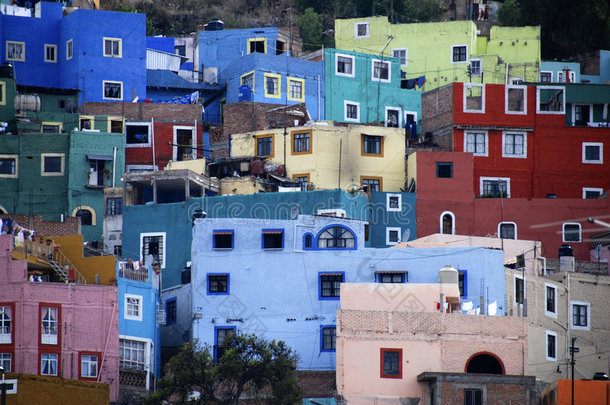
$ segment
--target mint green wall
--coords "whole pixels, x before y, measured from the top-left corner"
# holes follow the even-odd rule
[[[0,78],[0,83],[4,88],[4,99],[0,101],[0,121],[7,122],[13,120],[15,114],[14,105],[14,100],[16,92],[16,87],[15,82],[12,78],[5,77]],[[7,132],[14,131],[14,125],[8,128]]]

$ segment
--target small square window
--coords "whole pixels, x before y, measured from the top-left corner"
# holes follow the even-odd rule
[[[57,62],[57,46],[55,45],[45,44],[45,62],[49,62],[53,63]]]
[[[281,83],[281,75],[271,74],[269,73],[264,75],[265,81],[265,97],[281,98],[281,89],[280,91]]]
[[[364,134],[362,136],[362,156],[370,156],[370,155],[383,157],[383,136],[368,135]]]
[[[590,330],[590,304],[586,302],[575,301],[571,301],[570,309],[571,315],[571,329]]]
[[[248,39],[248,54],[253,53],[266,53],[266,50],[267,42],[266,38],[252,38]]]
[[[103,95],[103,99],[116,100],[122,100],[123,98],[122,86],[122,82],[103,81],[104,92]]]
[[[274,139],[273,135],[260,135],[256,137],[256,156],[263,157],[273,157],[274,153],[273,147]]]
[[[527,114],[527,87],[523,86],[507,86],[505,96],[505,110],[507,114]]]
[[[20,42],[6,41],[6,59],[16,61],[25,61],[25,42]]]
[[[122,57],[122,40],[118,38],[104,38],[104,57],[114,57],[118,58]]]
[[[319,299],[324,300],[338,300],[340,296],[340,286],[343,281],[344,283],[344,273],[319,273],[319,293],[320,291]]]
[[[284,241],[284,231],[279,229],[275,230],[276,229],[262,230],[262,249],[282,249]]]
[[[176,324],[177,320],[177,298],[173,298],[166,301],[166,325]]]
[[[159,265],[161,268],[165,268],[165,263],[166,255],[165,251],[166,239],[166,234],[165,232],[158,233],[140,233],[140,241],[141,261],[145,261],[148,255],[152,255],[153,264]]]
[[[436,177],[439,178],[452,178],[453,176],[453,162],[436,162]]]
[[[402,272],[396,271],[394,272],[376,272],[376,278],[378,283],[406,283],[407,272]]]
[[[396,245],[401,242],[401,228],[399,227],[386,227],[386,244],[389,245]]]
[[[311,133],[313,133],[310,130],[306,131],[300,131],[292,133],[292,153],[295,154],[311,153]]]
[[[464,152],[469,152],[473,153],[473,156],[488,156],[488,134],[485,132],[464,132]]]
[[[455,63],[462,63],[467,61],[467,46],[465,45],[462,45],[458,46],[452,46],[452,62]]]
[[[109,132],[114,133],[118,133],[122,134],[124,131],[124,123],[122,119],[109,119]]]
[[[251,90],[254,91],[254,85],[255,75],[253,71],[246,74],[242,75],[240,79],[240,83],[242,86],[246,86],[250,87]]]
[[[9,373],[12,372],[12,353],[0,353],[0,364],[4,369],[5,373]]]
[[[354,77],[355,70],[354,68],[355,60],[353,56],[349,55],[339,54],[335,54],[335,66],[336,64],[335,73],[338,75],[343,76]]]
[[[129,294],[125,294],[125,311],[124,315],[125,319],[131,320],[142,321],[142,296]]]
[[[360,104],[356,102],[346,101],[344,103],[345,115],[344,117],[345,121],[354,122],[358,122],[360,121],[359,116],[359,108]]]
[[[0,155],[0,177],[8,177],[12,178],[17,177],[18,171],[18,157],[15,155]]]
[[[81,354],[81,372],[80,374],[81,378],[97,378],[98,374],[98,367],[99,359],[98,355],[88,354]]]
[[[321,351],[324,352],[332,351],[332,352],[336,351],[336,326],[332,325],[333,326],[321,326]]]
[[[53,123],[43,123],[41,127],[41,128],[42,133],[52,133],[56,134],[61,133],[62,124],[60,123],[55,124]]]
[[[400,108],[386,107],[385,109],[386,115],[385,126],[388,127],[393,127],[397,128],[401,127],[401,112]]]
[[[522,276],[515,275],[514,278],[514,303],[520,305],[524,304],[525,291],[525,287],[524,280]]]
[[[151,125],[148,123],[144,124],[132,123],[126,123],[126,147],[144,147],[150,145],[150,133]]]
[[[557,288],[554,286],[549,284],[545,284],[545,315],[553,318],[557,318],[557,303],[556,299],[557,293]]]
[[[41,375],[58,376],[58,354],[54,353],[41,353]]]
[[[542,114],[564,114],[565,102],[565,94],[564,87],[556,86],[537,86],[537,113]]]
[[[402,349],[396,349],[380,348],[381,356],[380,363],[380,378],[391,378],[402,379]]]
[[[503,150],[502,157],[521,158],[527,158],[527,140],[526,133],[513,133],[503,132]]]
[[[389,211],[400,212],[402,209],[402,195],[400,194],[387,194],[386,197],[386,210]]]
[[[471,59],[470,62],[469,69],[469,73],[471,77],[480,77],[482,73],[481,60],[479,59]]]
[[[480,177],[480,196],[487,198],[510,198],[510,178],[496,178]]]
[[[213,249],[221,250],[228,249],[234,249],[234,234],[233,230],[213,230]]]
[[[372,62],[372,81],[389,82],[391,81],[391,67],[390,62],[373,59]]]
[[[41,154],[41,161],[42,166],[41,175],[43,176],[63,176],[64,172],[64,154]]]
[[[292,78],[288,78],[288,100],[295,101],[304,101],[305,99],[304,91],[305,87],[305,80],[303,79]]]
[[[208,295],[221,294],[229,294],[229,274],[208,274],[207,279],[208,277],[208,292],[207,290]]]
[[[554,332],[550,331],[546,331],[546,359],[550,361],[556,361],[557,359],[557,334]]]
[[[392,49],[392,56],[400,60],[401,66],[405,67],[408,66],[408,49],[406,48],[399,48],[397,49]]]
[[[485,85],[483,84],[464,83],[463,90],[464,90],[463,97],[463,111],[470,113],[485,113]]]
[[[378,192],[383,190],[382,189],[382,178],[376,177],[377,178],[370,177],[372,178],[361,177],[361,183],[363,188],[367,188],[369,192],[374,191]]]
[[[483,400],[483,393],[481,389],[464,389],[464,405],[484,405]]]
[[[581,227],[580,223],[564,223],[562,227],[562,236],[563,234],[562,242],[581,242]]]
[[[501,239],[517,239],[517,228],[515,223],[513,222],[501,222],[498,226],[498,234]]]
[[[365,38],[369,37],[369,23],[367,22],[363,22],[359,23],[355,23],[355,38]]]
[[[552,76],[553,76],[552,72],[544,71],[540,71],[540,82],[545,83],[551,83],[552,81]]]
[[[106,199],[106,215],[121,215],[122,213],[122,204],[123,200],[122,197],[111,197]]]
[[[582,147],[582,163],[590,163],[599,164],[603,163],[603,143],[583,142]]]
[[[604,192],[604,188],[599,188],[583,187],[583,199],[599,199]]]

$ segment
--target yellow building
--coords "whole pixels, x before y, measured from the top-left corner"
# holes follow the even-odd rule
[[[350,191],[366,186],[375,191],[399,191],[403,187],[405,175],[405,134],[404,129],[362,125],[344,125],[336,126],[329,122],[319,122],[312,126],[287,128],[284,136],[284,128],[231,135],[231,156],[263,156],[268,158],[268,163],[286,165],[287,176],[309,183],[309,188],[318,190],[339,188]]]

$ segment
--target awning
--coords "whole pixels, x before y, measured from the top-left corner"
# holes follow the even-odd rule
[[[403,274],[407,273],[407,271],[376,271],[375,274]]]
[[[216,235],[232,235],[233,233],[233,231],[213,231],[213,234]]]
[[[282,234],[283,232],[283,230],[263,230],[262,233],[265,234]]]
[[[87,159],[92,160],[101,160],[112,161],[113,159],[114,158],[110,155],[98,154],[88,153],[87,155]]]
[[[338,273],[340,272],[335,273],[329,272],[331,273],[320,273],[320,276],[343,276],[343,273]]]
[[[295,183],[295,181],[294,180],[290,178],[282,177],[271,174],[269,174],[269,176],[283,183]]]

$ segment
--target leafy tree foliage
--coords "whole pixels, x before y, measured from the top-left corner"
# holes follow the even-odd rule
[[[297,18],[296,24],[300,29],[304,50],[313,50],[319,48],[322,44],[322,20],[320,15],[311,7],[306,9],[302,15]]]

